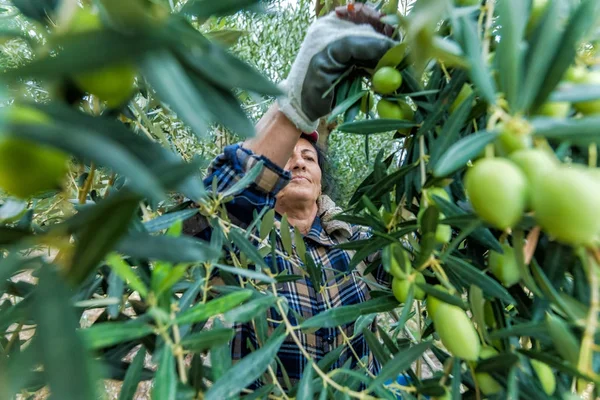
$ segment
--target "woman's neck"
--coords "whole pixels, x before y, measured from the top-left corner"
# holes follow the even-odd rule
[[[275,210],[282,215],[286,214],[289,223],[300,231],[304,236],[309,232],[317,213],[318,208],[317,203],[313,201],[309,203],[300,203],[296,201],[292,208],[287,202],[278,200],[275,206]]]

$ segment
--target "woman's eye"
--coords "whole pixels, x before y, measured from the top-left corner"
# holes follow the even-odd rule
[[[314,162],[314,158],[310,156],[308,156],[304,158],[309,161]]]

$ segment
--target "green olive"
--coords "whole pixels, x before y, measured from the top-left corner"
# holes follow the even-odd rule
[[[554,373],[550,367],[546,364],[542,362],[537,360],[531,359],[530,361],[533,368],[536,374],[542,385],[542,387],[547,395],[551,395],[555,392],[556,386],[556,381]]]
[[[600,230],[600,214],[597,209],[597,203],[600,196],[600,183],[584,168],[562,166],[557,168],[548,173],[540,176],[536,181],[532,190],[531,204],[535,214],[535,219],[546,232],[561,242],[575,246],[580,245],[590,244]]]
[[[517,166],[507,160],[496,158],[486,158],[476,162],[474,166],[467,171],[464,180],[465,187],[471,203],[475,212],[481,219],[499,229],[506,229],[512,227],[520,220],[528,201],[528,190],[526,177]]]
[[[507,244],[502,245],[503,254],[494,251],[490,251],[488,263],[491,271],[503,284],[505,287],[509,287],[519,282],[521,278],[521,274],[513,248]]]
[[[81,90],[96,96],[110,107],[118,107],[122,105],[133,95],[135,88],[135,80],[137,73],[135,66],[129,63],[124,63],[105,67],[103,66],[89,71],[83,72],[73,76],[73,80]],[[102,30],[102,23],[98,14],[92,12],[88,9],[79,9],[72,20],[68,30],[72,33],[79,33]]]
[[[374,103],[374,97],[372,93],[371,92],[367,92],[361,99],[361,111],[366,114],[373,109]]]
[[[592,100],[574,103],[573,105],[575,109],[585,115],[589,115],[600,114],[600,99],[595,99],[597,100]],[[589,71],[579,83],[589,85],[600,85],[600,71]]]
[[[391,275],[400,279],[406,279],[408,275],[412,272],[412,268],[410,259],[407,251],[403,247],[401,244],[394,243],[389,246],[390,256],[390,271],[389,271]]]
[[[480,351],[480,343],[479,338],[473,324],[465,312],[459,307],[445,303],[438,304],[433,316],[434,326],[442,342],[448,351],[455,356],[463,359],[472,361],[476,360]]]
[[[512,153],[509,157],[510,160],[517,165],[526,176],[530,185],[533,185],[537,181],[538,177],[551,171],[559,165],[556,159],[547,152],[539,149],[524,149]]]
[[[400,107],[397,103],[381,99],[377,104],[377,112],[380,118],[391,119],[404,119],[404,114]]]
[[[402,76],[400,72],[394,68],[388,66],[384,66],[375,72],[372,78],[372,82],[373,88],[376,92],[385,95],[394,93],[402,84]]]
[[[453,102],[449,107],[449,112],[452,113],[473,93],[473,90],[470,84],[466,83],[464,83],[458,95]]]
[[[495,146],[498,151],[500,155],[510,155],[512,152],[524,149],[530,148],[533,142],[531,134],[527,133],[521,133],[507,129],[502,129],[496,141],[495,142]]]
[[[570,114],[571,104],[568,102],[549,102],[542,105],[536,114],[540,115],[558,118],[565,118]]]
[[[502,387],[489,373],[475,372],[475,378],[481,391],[486,395],[489,396],[499,393],[502,389]],[[498,353],[494,348],[490,347],[483,347],[478,357],[483,360],[490,358],[497,355]]]
[[[414,298],[422,301],[425,297],[425,292],[417,286],[413,284],[413,280],[418,283],[425,283],[425,279],[421,272],[416,272],[414,276],[410,277],[407,279],[402,279],[394,277],[392,281],[392,291],[396,299],[401,303],[406,303],[408,296],[409,291],[411,286],[415,287],[414,288]]]
[[[28,140],[8,135],[4,136],[0,134],[0,187],[10,194],[23,199],[29,198],[37,193],[60,188],[61,183],[68,169],[68,155],[60,150]],[[11,106],[6,115],[9,124],[14,123],[39,124],[51,124],[49,117],[34,108],[19,106]]]

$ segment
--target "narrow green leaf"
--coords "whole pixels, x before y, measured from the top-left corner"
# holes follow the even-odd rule
[[[399,350],[398,348],[392,339],[384,329],[378,324],[377,326],[377,330],[382,340],[386,347],[390,352],[392,354],[396,354]]]
[[[194,133],[201,139],[205,137],[207,133],[210,121],[205,111],[208,107],[201,95],[196,91],[194,83],[183,68],[170,52],[165,51],[153,53],[147,56],[142,65],[145,77],[156,91],[162,101],[166,103],[177,113],[178,117],[188,124]]]
[[[307,267],[309,277],[315,291],[316,292],[320,292],[321,288],[322,274],[321,265],[317,265],[312,257],[309,252],[305,254],[306,261],[306,269]]]
[[[161,235],[162,236],[155,236],[142,233],[130,233],[121,239],[116,246],[115,250],[121,253],[135,258],[155,260],[159,260],[173,263],[200,262],[215,259],[219,257],[221,249],[214,248],[207,242],[187,236],[174,237]]]
[[[494,372],[502,372],[508,370],[512,367],[519,362],[519,357],[515,354],[505,352],[486,359],[478,362],[475,371],[478,372],[485,372],[489,373]]]
[[[466,166],[467,162],[477,157],[484,149],[487,145],[495,140],[498,135],[498,132],[491,132],[479,131],[481,132],[466,137],[453,144],[439,159],[433,169],[433,175],[436,177],[445,177]]]
[[[555,348],[561,357],[572,365],[577,367],[580,354],[580,343],[571,330],[568,324],[562,319],[551,314],[546,314],[546,326]]]
[[[519,349],[517,351],[522,354],[523,354],[532,359],[538,360],[562,372],[571,376],[583,378],[585,380],[596,384],[600,384],[600,379],[596,376],[591,376],[581,372],[574,366],[565,361],[561,359],[551,355],[545,352],[539,352],[531,350]]]
[[[51,78],[71,76],[84,71],[88,71],[111,65],[122,64],[128,61],[132,61],[149,51],[154,51],[164,46],[164,40],[148,31],[143,34],[131,32],[125,34],[112,30],[95,30],[76,34],[64,35],[56,35],[53,39],[53,47],[62,49],[59,53],[39,58],[23,66],[4,72],[6,77],[40,77]]]
[[[550,69],[544,78],[544,84],[537,94],[532,108],[536,109],[545,102],[550,94],[563,77],[567,69],[573,62],[579,43],[583,37],[594,25],[597,21],[600,14],[600,2],[593,0],[582,0],[570,19],[560,42],[556,47],[558,50],[552,60]]]
[[[294,243],[296,247],[296,251],[301,260],[306,264],[306,245],[305,245],[303,236],[300,232],[297,227],[294,227]]]
[[[468,310],[468,306],[461,298],[434,287],[434,286],[422,283],[416,283],[417,286],[428,294],[439,299],[444,302],[461,308],[464,310]]]
[[[530,266],[532,276],[535,280],[534,285],[536,282],[539,286],[539,289],[536,286],[536,290],[541,291],[546,298],[561,309],[570,319],[575,320],[576,318],[576,314],[563,299],[558,291],[554,287],[551,282],[537,263],[535,259],[532,259]],[[539,297],[542,297],[541,292]]]
[[[230,340],[232,340],[235,335],[235,330],[228,328],[212,328],[211,330],[203,331],[188,335],[181,340],[181,345],[187,350],[195,353],[204,351],[212,348],[215,346],[224,346],[228,344]]]
[[[102,166],[110,167],[116,172],[130,178],[130,184],[133,189],[152,198],[162,200],[164,196],[164,189],[153,173],[137,159],[133,156],[129,150],[107,138],[100,136],[93,126],[81,126],[70,121],[61,121],[53,124],[14,124],[9,132],[3,132],[0,136],[10,134],[51,146],[59,148],[80,158],[93,161]]]
[[[192,81],[198,94],[202,96],[207,107],[204,111],[211,122],[222,124],[236,134],[245,137],[251,137],[255,135],[255,131],[254,126],[241,106],[237,97],[229,90],[224,89],[215,86],[210,82],[202,77],[193,76]]]
[[[79,331],[84,339],[86,346],[90,349],[95,350],[115,345],[116,344],[140,338],[150,334],[154,331],[154,328],[142,321],[135,320],[124,322],[106,322],[92,325],[91,327]]]
[[[229,233],[229,237],[240,251],[244,254],[255,264],[257,268],[268,268],[266,263],[256,247],[237,229],[231,229]]]
[[[240,267],[235,267],[219,264],[214,264],[212,265],[222,270],[230,273],[248,278],[254,280],[258,282],[272,283],[276,282],[276,279],[272,278],[267,275],[260,272],[249,269],[245,269]]]
[[[441,155],[454,143],[455,143],[472,109],[472,102],[476,94],[473,93],[461,103],[459,107],[450,115],[437,139],[432,146],[429,163],[428,165],[436,165]]]
[[[274,220],[275,210],[273,209],[269,209],[271,210],[267,211],[262,220],[260,225],[259,232],[261,240],[264,240],[269,234],[274,224]]]
[[[469,288],[468,297],[469,302],[474,321],[479,329],[478,329],[483,335],[486,340],[488,335],[487,332],[485,318],[485,312],[484,310],[485,300],[483,296],[483,292],[480,287],[472,284]]]
[[[110,253],[106,258],[106,262],[109,267],[122,279],[134,290],[138,292],[142,298],[146,297],[148,293],[148,289],[129,264],[126,263],[119,255],[115,253]]]
[[[142,346],[138,351],[135,357],[131,363],[128,367],[119,396],[118,400],[133,400],[138,385],[141,380],[144,363],[146,352],[145,348]]]
[[[168,272],[158,283],[155,294],[157,297],[168,291],[172,289],[174,285],[181,281],[181,280],[186,274],[188,270],[188,264],[182,264],[172,267]]]
[[[499,339],[514,336],[516,337],[527,336],[538,338],[548,338],[548,332],[545,323],[541,322],[527,322],[525,323],[520,323],[506,328],[500,329],[493,331],[489,334],[490,339]]]
[[[500,26],[498,32],[500,40],[496,47],[496,62],[498,66],[498,71],[501,90],[506,96],[509,106],[513,113],[521,110],[520,106],[522,102],[521,87],[523,80],[523,54],[522,47],[523,37],[525,30],[528,3],[520,0],[502,0],[497,3],[498,22]]]
[[[243,397],[243,400],[261,400],[267,398],[268,398],[269,394],[272,392],[275,387],[275,385],[273,384],[269,384],[261,387],[253,392],[253,393],[248,394]]]
[[[209,0],[194,0],[186,3],[180,13],[192,16],[200,19],[204,19],[211,16],[226,16],[253,5],[259,1],[257,0],[222,0],[217,2]]]
[[[250,185],[255,182],[256,179],[263,170],[264,163],[261,161],[259,161],[244,175],[242,179],[241,179],[221,194],[224,197],[234,196],[240,193],[244,190]]]
[[[144,223],[144,227],[145,227],[148,233],[153,233],[161,231],[168,228],[178,221],[184,221],[194,216],[199,212],[199,208],[194,208],[190,209],[182,210],[171,213],[164,214],[158,217],[148,221]]]
[[[346,347],[345,345],[340,345],[330,352],[325,355],[322,359],[317,362],[317,366],[324,371],[328,371],[335,362],[340,358],[344,351]]]
[[[44,373],[54,398],[68,400],[91,399],[96,398],[96,375],[91,361],[81,339],[76,331],[79,323],[73,309],[70,305],[70,290],[60,278],[52,267],[48,265],[41,269],[39,273],[39,283],[36,290],[33,303],[33,316],[37,324],[34,343],[44,366]]]
[[[417,125],[414,121],[391,119],[371,119],[369,120],[364,120],[353,122],[345,123],[338,126],[337,130],[341,132],[360,134],[371,134],[395,131],[399,129],[413,127]]]
[[[458,30],[459,40],[464,51],[467,56],[470,63],[470,77],[481,95],[489,104],[495,104],[496,90],[494,82],[487,67],[485,60],[482,59],[482,45],[480,40],[480,36],[477,31],[475,23],[470,17],[462,16],[457,19],[458,23]]]
[[[502,253],[502,248],[499,242],[489,229],[481,227],[479,227],[469,234],[470,237],[492,250]],[[468,215],[465,211],[453,203],[436,195],[433,196],[440,211],[447,217],[446,219]],[[464,229],[471,229],[470,222],[469,225],[465,226]]]
[[[375,72],[382,67],[387,66],[396,68],[403,60],[406,52],[407,46],[407,42],[402,42],[389,49],[379,60],[375,68]]]
[[[301,275],[289,274],[291,275],[277,275],[279,276],[275,277],[275,281],[279,283],[290,282],[298,280],[303,278],[303,276]]]
[[[237,306],[248,299],[252,296],[252,291],[248,290],[241,290],[234,292],[210,301],[206,303],[202,303],[198,304],[193,307],[182,312],[176,317],[176,323],[181,324],[188,324],[203,321],[215,315],[223,313]]]
[[[398,302],[390,295],[385,297],[379,297],[359,304],[339,307],[329,309],[310,318],[301,324],[301,328],[320,328],[324,327],[328,328],[335,327],[339,325],[343,325],[355,321],[361,315],[390,311],[398,306]]]
[[[296,397],[297,400],[314,400],[313,373],[312,361],[308,361],[303,371],[302,377],[299,383],[298,391]]]
[[[414,293],[415,289],[414,285],[409,286],[409,290],[406,301],[402,309],[402,311],[397,322],[398,326],[405,326],[406,322],[415,314],[412,313],[414,298]]]
[[[567,141],[581,145],[587,145],[599,142],[600,134],[598,128],[600,121],[600,116],[591,116],[577,119],[560,119],[544,117],[540,117],[536,118],[531,121],[534,129],[534,134],[549,139],[561,141]]]
[[[534,100],[543,84],[547,73],[552,65],[553,56],[556,54],[563,29],[559,12],[559,0],[546,3],[544,16],[530,41],[525,60],[525,77],[523,83],[523,87],[520,93],[523,98],[522,102],[524,109],[528,109]]]
[[[334,108],[331,113],[327,120],[329,124],[330,123],[336,120],[337,116],[345,112],[362,98],[364,96],[369,94],[365,91],[361,91],[348,97]]]
[[[282,94],[280,89],[260,72],[219,46],[209,41],[199,32],[195,28],[181,24],[174,24],[169,27],[173,30],[168,32],[172,43],[171,45],[177,56],[183,63],[197,75],[226,90],[241,89],[272,96],[277,96]],[[188,46],[183,45],[186,42]]]
[[[450,269],[467,282],[480,288],[489,298],[497,298],[505,302],[505,303],[514,304],[515,300],[503,286],[495,280],[463,259],[453,256],[449,256],[446,263],[446,267]]]
[[[231,350],[229,344],[224,345],[218,345],[213,347],[210,352],[210,358],[212,370],[212,378],[213,382],[218,380],[222,377],[227,375],[232,364],[231,354]],[[222,329],[223,325],[220,319],[216,318],[214,321],[214,329]]]
[[[573,84],[565,83],[558,86],[556,90],[550,95],[549,101],[554,102],[580,102],[600,99],[600,85],[584,84],[579,84],[575,85]]]
[[[397,354],[394,358],[386,363],[382,368],[378,376],[370,383],[369,388],[372,388],[381,385],[389,379],[394,379],[402,372],[410,367],[414,361],[415,361],[431,346],[431,342],[422,342],[418,344],[409,348],[409,349]]]
[[[235,45],[241,37],[248,33],[240,30],[230,29],[222,29],[204,33],[209,40],[218,42],[220,44],[226,47],[229,47]]]
[[[280,226],[280,233],[282,242],[285,252],[289,255],[293,254],[291,234],[290,230],[290,226],[287,217],[287,215],[283,215]]]
[[[4,226],[0,226],[0,245],[8,245],[16,243],[23,239],[32,235],[32,233],[25,230],[12,228]]]
[[[126,231],[139,205],[139,199],[137,195],[129,194],[123,191],[102,201],[91,210],[87,224],[79,234],[69,273],[69,280],[76,283],[82,283],[98,265],[109,251],[113,249],[121,237]]]
[[[273,337],[261,348],[255,351],[243,358],[231,368],[229,369],[228,374],[217,380],[205,394],[205,400],[215,400],[228,399],[239,394],[242,390],[260,376],[268,367],[273,360],[277,353],[286,336],[281,334],[281,336]],[[230,378],[235,376],[235,380]]]
[[[164,344],[154,380],[152,395],[152,400],[176,400],[177,396],[177,385],[178,381],[175,369],[175,360],[170,345]]]
[[[461,367],[461,363],[459,358],[455,357],[453,361],[452,376],[452,382],[451,386],[452,400],[462,400],[461,387],[461,373],[462,375]]]
[[[390,359],[390,354],[384,349],[379,340],[371,330],[367,328],[362,329],[362,333],[366,341],[368,346],[376,360],[382,365],[385,365]]]
[[[231,322],[245,323],[250,321],[258,315],[265,312],[276,303],[277,297],[271,295],[267,295],[248,302],[225,313],[224,317],[226,321]]]

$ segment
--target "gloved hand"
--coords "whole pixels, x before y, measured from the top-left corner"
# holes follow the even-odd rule
[[[330,113],[333,107],[334,95],[332,90],[326,97],[322,96],[342,74],[353,65],[361,67],[374,68],[379,60],[395,43],[387,35],[391,35],[391,27],[380,22],[381,14],[373,9],[360,3],[337,8],[328,15],[319,19],[310,26],[289,74],[282,86],[287,96],[278,99],[280,109],[300,130],[306,133],[313,132],[317,127],[318,119]]]

